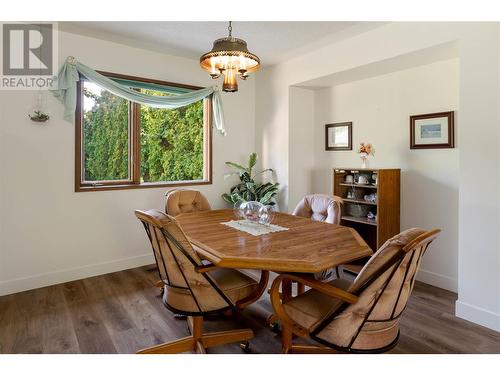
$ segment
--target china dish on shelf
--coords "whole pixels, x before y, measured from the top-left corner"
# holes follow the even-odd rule
[[[359,204],[348,204],[350,205],[346,205],[345,210],[346,215],[351,217],[358,218],[362,218],[367,217],[367,215],[369,211],[369,207],[365,205]]]
[[[368,194],[363,196],[364,201],[374,203],[376,203],[377,199],[377,194],[375,193],[371,193],[373,194]]]
[[[370,179],[366,176],[361,174],[358,178],[357,183],[361,185],[366,185],[370,183],[369,180]]]

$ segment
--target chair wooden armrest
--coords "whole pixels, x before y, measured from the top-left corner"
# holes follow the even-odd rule
[[[359,298],[355,295],[350,293],[344,290],[327,283],[317,280],[313,277],[308,275],[300,274],[283,274],[278,277],[282,280],[286,279],[300,283],[308,286],[311,288],[331,297],[339,299],[350,304],[356,303]]]
[[[283,307],[280,290],[280,286],[283,280],[295,281],[303,284],[322,293],[331,297],[339,299],[350,304],[357,303],[358,297],[346,291],[323,282],[315,280],[313,277],[301,274],[281,274],[273,281],[270,292],[271,302],[274,310],[279,319],[285,324],[291,327],[292,331],[297,335],[303,337],[309,337],[309,330],[294,321],[286,312]]]
[[[196,272],[200,273],[204,273],[212,271],[220,267],[217,266],[211,263],[210,264],[206,264],[198,266],[195,267]]]

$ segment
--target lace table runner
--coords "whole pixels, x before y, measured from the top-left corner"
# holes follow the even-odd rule
[[[220,224],[222,224],[238,230],[243,231],[252,235],[257,236],[275,232],[279,232],[289,230],[289,228],[282,227],[277,225],[270,224],[266,225],[255,222],[248,220],[244,219],[242,220],[232,220],[228,222],[224,222]]]

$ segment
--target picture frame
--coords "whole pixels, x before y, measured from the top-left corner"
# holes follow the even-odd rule
[[[419,115],[414,115],[410,116],[410,149],[427,149],[450,148],[454,148],[454,111],[450,111],[446,112],[442,112]]]
[[[325,124],[325,151],[341,151],[352,150],[352,122],[343,122],[339,123]]]

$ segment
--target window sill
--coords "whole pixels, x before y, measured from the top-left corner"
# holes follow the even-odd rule
[[[154,183],[156,182],[149,182],[138,184],[131,184],[109,185],[102,185],[98,186],[90,185],[85,185],[75,186],[75,192],[103,191],[112,190],[123,190],[136,189],[159,188],[166,188],[186,186],[208,185],[212,184],[212,180],[196,180],[192,181],[172,182],[169,183],[163,182]]]

